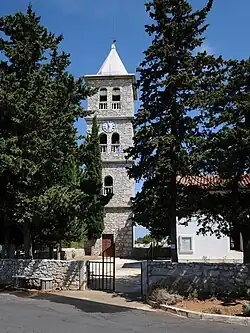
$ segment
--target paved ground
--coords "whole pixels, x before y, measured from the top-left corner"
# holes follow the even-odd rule
[[[115,262],[116,270],[115,274],[116,278],[116,292],[123,294],[141,294],[141,262],[136,260],[116,258]],[[112,265],[105,265],[105,273],[112,276],[113,272],[112,273],[113,268]],[[93,266],[93,271],[96,273],[101,274],[102,267],[97,267]],[[93,261],[100,261],[101,263],[102,258],[98,258]]]
[[[95,333],[99,332],[106,333],[114,332],[125,333],[131,332],[136,333],[215,333],[249,333],[249,327],[238,326],[219,324],[185,319],[167,315],[164,313],[141,311],[119,306],[110,305],[86,300],[79,300],[69,297],[51,294],[45,295],[41,295],[35,298],[31,298],[19,297],[12,295],[0,293],[0,333],[7,333]]]

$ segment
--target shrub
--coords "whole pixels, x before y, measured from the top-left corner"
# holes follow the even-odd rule
[[[205,313],[219,314],[223,314],[222,313],[221,309],[215,306],[210,308],[209,308],[203,311]]]
[[[177,294],[173,294],[169,293],[166,289],[159,288],[155,288],[151,293],[149,297],[149,299],[155,302],[160,305],[163,304],[170,305],[174,305],[183,300],[183,297]]]
[[[188,300],[194,300],[199,298],[199,294],[197,290],[196,289],[194,290],[188,294]]]
[[[250,302],[248,303],[243,305],[243,315],[249,317],[250,317]]]

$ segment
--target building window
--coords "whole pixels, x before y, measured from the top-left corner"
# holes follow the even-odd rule
[[[114,152],[120,152],[120,137],[118,133],[114,133],[112,134],[111,143],[111,151]]]
[[[101,133],[99,137],[100,145],[101,152],[103,152],[103,153],[107,152],[107,135],[105,133]]]
[[[112,101],[115,102],[120,102],[121,99],[120,88],[113,88],[112,95]]]
[[[99,102],[99,109],[102,110],[106,109],[108,108],[107,99],[107,90],[106,88],[102,88],[100,89]]]
[[[184,235],[186,236],[179,236],[179,253],[182,254],[189,254],[193,253],[193,238],[192,236],[188,236]]]
[[[121,101],[120,103],[121,98],[120,89],[118,88],[114,88],[112,94],[112,110],[117,110],[121,109]]]
[[[243,243],[242,236],[240,232],[235,230],[232,230],[230,234],[230,250],[238,251],[243,252]]]
[[[107,102],[107,89],[105,88],[101,88],[100,91],[100,96],[99,94],[100,100],[100,102]]]
[[[106,176],[104,180],[104,195],[106,195],[112,193],[113,193],[113,178],[110,176]]]

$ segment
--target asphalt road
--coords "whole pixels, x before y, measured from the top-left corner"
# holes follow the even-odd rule
[[[67,297],[54,295],[44,295],[34,298],[21,297],[7,294],[0,293],[0,332],[3,333],[99,333],[126,333],[130,332],[139,333],[204,333],[229,333],[233,332],[242,333],[250,333],[250,327],[220,324],[186,319],[168,315],[163,313],[140,311],[117,306],[110,305],[83,300],[79,300]]]

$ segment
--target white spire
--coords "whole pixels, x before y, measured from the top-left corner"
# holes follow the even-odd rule
[[[119,56],[116,49],[116,46],[115,41],[116,43],[115,39],[112,43],[111,49],[109,54],[98,72],[97,75],[108,76],[114,75],[112,76],[119,75],[128,75],[128,73]]]

